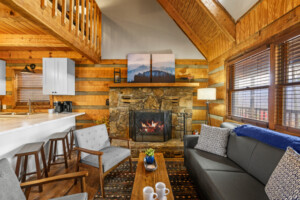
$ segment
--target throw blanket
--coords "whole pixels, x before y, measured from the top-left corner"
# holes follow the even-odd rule
[[[248,137],[253,138],[269,145],[285,150],[289,146],[299,153],[300,153],[300,137],[294,136],[289,135],[277,132],[269,129],[263,128],[258,127],[250,125],[242,125],[235,128],[234,131],[238,136],[244,136]]]

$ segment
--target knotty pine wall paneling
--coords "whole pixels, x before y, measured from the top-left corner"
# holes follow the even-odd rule
[[[109,89],[108,84],[113,84],[114,68],[121,68],[121,73],[122,83],[127,81],[127,60],[117,60],[103,61],[102,64],[91,64],[88,62],[80,61],[80,57],[76,53],[72,57],[76,57],[76,70],[75,74],[76,78],[76,96],[52,96],[53,101],[73,101],[73,112],[84,112],[87,114],[76,118],[77,125],[87,127],[95,125],[95,121],[101,119],[105,116],[109,116],[109,106],[106,105],[106,101],[109,97]],[[13,58],[7,56],[5,57],[8,61],[6,78],[7,84],[7,95],[0,97],[3,104],[7,105],[7,109],[3,111],[14,112],[25,112],[29,109],[25,107],[16,109],[13,106],[13,83],[14,79],[13,74],[13,70],[22,70],[26,64],[32,62],[32,59],[28,59],[27,55],[35,55],[34,60],[39,62],[37,65],[37,69],[42,69],[41,59],[38,55],[38,53],[25,51],[23,52],[12,52]],[[189,74],[194,76],[193,82],[201,83],[199,88],[204,88],[208,86],[208,65],[206,61],[200,60],[176,60],[176,81],[181,82],[180,76]],[[205,110],[205,101],[197,101],[197,88],[195,88],[193,95],[193,114],[192,123],[193,129],[199,129],[201,124],[205,122],[206,111]],[[37,112],[47,112],[47,109],[33,109]],[[0,55],[5,56],[5,52],[0,51]],[[61,54],[53,52],[54,55],[59,55]],[[20,63],[20,61],[25,61],[25,63]],[[45,51],[42,55],[46,55]],[[17,63],[13,63],[14,60]]]
[[[282,35],[292,32],[300,28],[300,0],[262,0],[238,21],[236,25],[236,44],[229,50],[222,53],[222,55],[217,57],[209,62],[208,77],[208,87],[217,87],[217,99],[216,103],[211,103],[210,105],[211,121],[213,126],[218,126],[225,120],[226,114],[226,65],[225,61],[232,59],[240,55],[242,55],[263,45],[269,44]],[[218,42],[216,42],[214,46],[209,50],[218,52]]]

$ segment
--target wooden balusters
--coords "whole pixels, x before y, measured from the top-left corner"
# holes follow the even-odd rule
[[[79,1],[81,0],[76,0],[76,10],[75,23],[76,35],[80,34],[79,33]]]
[[[62,7],[61,20],[61,24],[64,26],[66,22],[66,0],[62,0]]]
[[[90,39],[89,43],[90,47],[92,44],[92,40],[93,34],[92,36],[93,32],[92,30],[93,18],[93,10],[94,6],[93,3],[94,5],[94,0],[91,0],[90,9],[90,20],[89,27],[90,31],[89,36],[89,41]]]
[[[41,8],[44,9],[45,9],[47,5],[47,1],[49,0],[41,0]]]
[[[52,3],[52,17],[56,17],[57,15],[57,0],[53,0]]]
[[[84,1],[86,0],[81,0],[81,27],[82,39],[84,40],[85,31],[84,30],[84,22],[85,8],[85,2]]]
[[[90,8],[89,10],[90,3],[90,0],[86,0],[86,42],[88,45],[89,39],[89,12]]]
[[[95,1],[94,6],[94,18],[93,22],[94,20],[93,25],[93,29],[94,33],[93,34],[93,42],[94,50],[96,47],[96,37],[97,39],[96,30],[97,25],[96,21],[96,17],[97,13],[96,10],[98,7]]]
[[[69,4],[69,30],[72,31],[73,29],[73,19],[74,11],[73,13],[74,5],[74,0],[68,0],[70,1]]]

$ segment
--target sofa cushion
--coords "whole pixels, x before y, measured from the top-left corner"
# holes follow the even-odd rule
[[[94,126],[82,129],[77,130],[75,131],[76,145],[82,148],[88,149],[91,150],[95,150],[97,151],[103,148],[110,146],[110,143],[105,123],[100,125]],[[82,159],[90,154],[82,153]]]
[[[201,132],[199,137],[198,142],[195,148],[222,156],[227,157],[226,153],[226,149],[228,141],[228,138],[230,129],[224,128],[213,127],[205,125],[201,125]]]
[[[252,154],[247,172],[254,176],[255,177],[259,180],[265,185],[268,181],[272,173],[278,164],[284,153],[284,151],[280,149],[270,146],[261,142],[258,142]]]
[[[100,150],[102,153],[103,151],[102,160],[102,164],[104,173],[105,172],[112,168],[114,166],[121,162],[123,160],[131,155],[130,149],[128,149],[120,147],[110,146],[111,147],[106,147]],[[85,164],[93,166],[99,168],[98,156],[94,155],[89,155],[82,159],[81,158],[81,162]]]
[[[251,157],[256,145],[257,145],[258,141],[255,140],[250,138],[245,137],[241,137],[237,136],[234,132],[230,132],[230,134],[227,149],[227,153],[228,157],[240,166],[245,170],[248,171]]]
[[[246,173],[235,172],[221,171],[206,171],[208,179],[207,183],[212,190],[213,194],[211,193],[212,199],[229,200],[269,200],[264,190],[264,185],[258,181],[250,175]]]
[[[195,168],[196,170],[200,168],[204,169],[205,170],[213,170],[230,171],[243,172],[243,170],[237,165],[234,162],[227,158],[210,153],[195,149],[188,148],[187,150],[186,148],[186,155],[185,159],[189,160]]]
[[[7,159],[1,159],[0,162],[0,199],[3,200],[26,200],[26,199],[22,190],[21,189],[20,184],[16,176],[16,175]]]
[[[271,176],[265,188],[266,192],[268,196],[271,200],[284,199],[295,199],[295,200],[300,198],[300,190],[299,192],[300,186],[300,155],[292,149],[293,148],[288,147],[285,153],[277,166]]]
[[[88,200],[88,194],[86,193],[78,193],[80,194],[75,194],[62,197],[51,199],[49,200]]]

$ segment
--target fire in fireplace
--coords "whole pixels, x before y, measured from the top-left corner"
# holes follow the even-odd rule
[[[130,137],[134,140],[140,142],[159,142],[166,141],[171,138],[171,129],[172,131],[171,116],[172,116],[170,111],[130,111]]]

